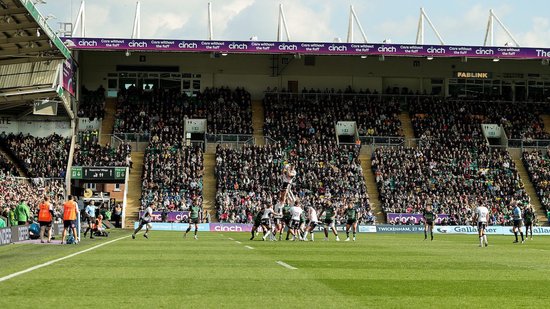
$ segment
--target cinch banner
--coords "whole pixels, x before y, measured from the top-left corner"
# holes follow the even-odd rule
[[[523,59],[550,59],[550,48],[502,47],[474,46],[440,45],[385,44],[355,43],[302,42],[243,41],[179,40],[145,39],[79,38],[70,37],[60,38],[68,48],[74,50],[118,50],[123,51],[198,52],[269,54],[300,54],[323,55],[382,55],[386,56],[447,57],[496,58]]]
[[[189,214],[189,211],[171,211],[173,212],[168,212],[167,215],[166,221],[169,222],[182,222],[182,221],[186,222],[188,218]],[[160,211],[153,211],[153,218],[152,222],[162,222],[162,212]],[[145,211],[140,211],[139,214],[140,219],[143,215]]]
[[[389,213],[385,216],[387,217],[387,222],[392,222],[390,221],[399,222],[406,224],[411,217],[414,221],[416,225],[420,223],[423,216],[422,214],[397,213],[396,213]],[[440,224],[442,220],[447,218],[450,217],[446,214],[438,214],[435,222],[436,224]]]

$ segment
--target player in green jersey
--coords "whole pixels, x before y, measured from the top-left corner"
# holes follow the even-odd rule
[[[427,240],[427,234],[429,230],[431,238],[432,242],[433,240],[433,233],[434,223],[437,217],[437,216],[430,205],[428,205],[423,212],[424,226],[424,233],[425,239],[423,240]]]
[[[199,204],[198,199],[195,199],[189,210],[190,210],[189,217],[189,225],[184,235],[185,239],[187,235],[190,230],[191,230],[193,224],[195,226],[194,235],[194,239],[198,239],[197,233],[198,229],[198,225],[200,222],[200,215],[202,214],[202,210]]]
[[[336,237],[336,241],[340,241],[335,225],[336,209],[335,205],[328,201],[325,206],[321,213],[320,217],[324,216],[324,225],[325,241],[328,241],[328,230],[331,229],[333,233]]]
[[[253,240],[255,237],[256,232],[258,228],[259,228],[261,224],[261,220],[263,212],[263,210],[262,209],[258,209],[255,216],[254,217],[254,223],[251,232],[251,236],[250,240]]]
[[[347,209],[345,210],[345,214],[347,218],[346,227],[346,233],[347,237],[345,241],[350,241],[349,234],[350,227],[351,228],[353,228],[353,241],[357,240],[356,239],[357,225],[358,219],[360,216],[358,209],[356,209],[352,203],[349,203]]]
[[[535,219],[535,214],[531,206],[527,205],[524,211],[524,216],[525,234],[526,240],[528,236],[528,231],[530,231],[530,239],[533,240],[533,226]]]

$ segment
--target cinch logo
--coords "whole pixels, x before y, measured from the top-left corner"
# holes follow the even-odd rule
[[[178,47],[184,49],[194,49],[198,47],[197,43],[190,43],[182,42],[178,44]]]
[[[129,48],[130,47],[134,47],[143,48],[148,46],[148,44],[146,42],[142,41],[140,42],[132,41],[128,43]]]
[[[98,45],[97,41],[93,40],[80,40],[78,43],[79,46],[94,47],[96,47]]]
[[[435,47],[431,47],[427,49],[427,52],[431,54],[444,54],[446,53],[446,49],[442,47],[437,48]]]
[[[494,55],[494,50],[490,49],[487,49],[479,48],[475,50],[475,53],[478,55]]]
[[[297,45],[291,44],[286,44],[282,43],[284,44],[279,45],[279,50],[288,51],[294,51],[298,50],[298,49]]]
[[[223,226],[217,225],[219,226],[215,226],[214,229],[216,231],[223,231],[238,232],[242,232],[242,227],[238,226]]]
[[[397,51],[397,48],[392,46],[380,46],[378,49],[379,52],[382,52],[393,53]]]
[[[239,44],[235,43],[230,43],[232,44],[229,44],[228,48],[231,49],[246,50],[248,48],[247,44],[243,43]]]
[[[347,47],[343,45],[338,46],[333,44],[327,48],[329,49],[327,50],[331,51],[335,51],[342,52],[347,51]]]

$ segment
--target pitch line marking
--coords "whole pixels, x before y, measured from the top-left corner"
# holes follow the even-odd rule
[[[247,246],[244,247],[250,249],[251,249],[251,250],[255,248],[252,247],[247,245]]]
[[[26,269],[6,276],[0,278],[0,282],[2,282],[13,278],[26,273],[42,268],[73,257],[96,249],[98,248],[131,236],[132,235],[127,235],[98,245],[73,253],[64,257],[58,258]]]
[[[234,241],[238,244],[243,244],[239,241]]]
[[[276,261],[277,265],[278,263],[279,265],[291,270],[296,270],[297,268],[292,266],[288,264],[283,262],[284,261]]]
[[[231,238],[227,238],[232,241],[235,239]]]

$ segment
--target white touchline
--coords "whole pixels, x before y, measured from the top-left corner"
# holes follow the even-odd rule
[[[128,235],[100,244],[99,244],[93,247],[85,249],[81,251],[53,260],[43,263],[15,273],[5,276],[0,278],[0,282],[2,282],[23,274],[30,272],[43,267],[47,266],[72,257],[76,256],[80,254],[85,253],[98,248],[106,245],[120,240],[126,238],[130,237],[132,235]]]
[[[298,269],[297,268],[290,265],[281,261],[276,261],[276,263],[288,269],[294,270]]]
[[[243,244],[239,241],[236,241],[237,244]]]
[[[251,249],[255,249],[253,247],[249,246],[245,246],[245,248]]]

